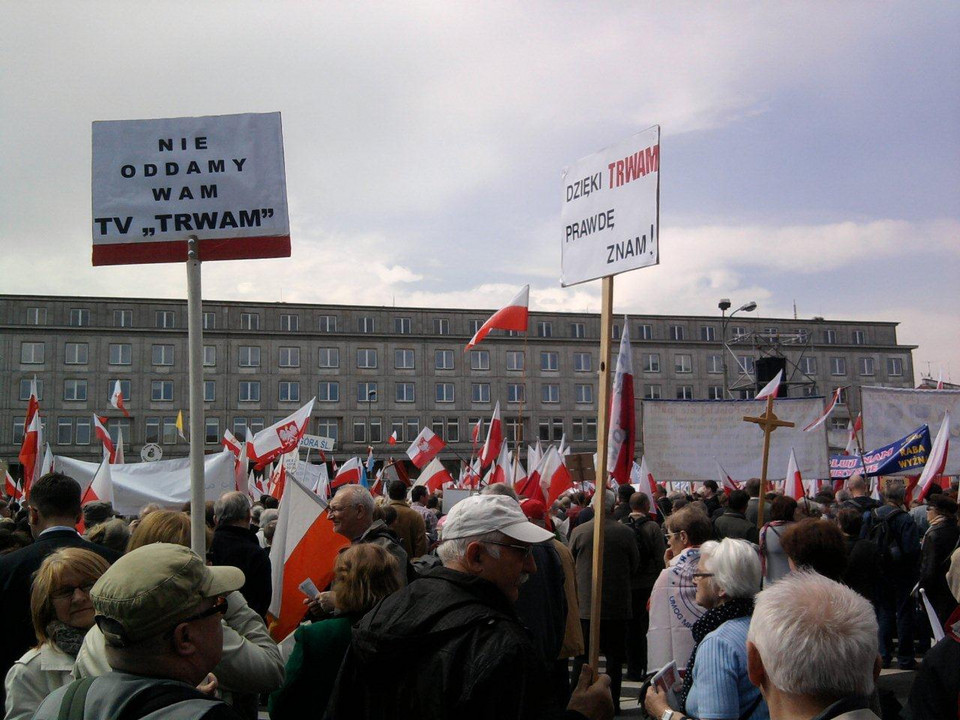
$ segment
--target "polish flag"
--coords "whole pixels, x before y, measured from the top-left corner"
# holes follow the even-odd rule
[[[38,411],[35,411],[29,424],[27,425],[18,459],[23,467],[23,493],[25,498],[29,499],[29,493],[33,482],[41,477],[39,473],[40,465],[39,451],[42,446],[42,422]]]
[[[116,445],[116,450],[112,464],[125,464],[124,447],[122,432],[122,428],[118,427],[118,437]]]
[[[286,487],[286,468],[285,463],[281,461],[276,466],[270,478],[270,490],[269,494],[276,498],[277,500],[281,500]]]
[[[503,439],[497,461],[492,465],[487,482],[487,484],[505,483],[508,477],[512,477],[512,471],[510,467],[510,455],[507,445],[507,441]]]
[[[804,492],[803,481],[798,466],[795,454],[793,448],[791,450],[785,481],[784,491],[784,495],[792,498],[798,501],[804,497]]]
[[[823,414],[818,418],[802,429],[805,432],[813,430],[821,426],[827,419],[839,401],[841,393],[843,388],[839,387],[834,392],[831,401],[826,408]]]
[[[6,471],[4,481],[4,494],[9,498],[19,501],[22,497],[22,493],[19,487],[8,471]]]
[[[620,486],[629,483],[631,470],[634,459],[635,431],[635,417],[633,371],[629,334],[629,322],[625,315],[620,343],[610,409],[610,425],[608,435],[608,447],[607,470]]]
[[[527,476],[526,470],[521,463],[518,461],[513,464],[511,473],[512,479],[511,486],[515,487],[525,481]]]
[[[113,484],[110,465],[106,456],[98,468],[90,484],[85,491],[81,500],[81,505],[96,501],[113,503]]]
[[[229,429],[225,429],[222,440],[222,445],[233,453],[239,459],[242,450],[241,443]]]
[[[531,471],[537,467],[543,454],[540,441],[538,439],[536,447],[528,446],[527,451],[527,467],[531,469]]]
[[[250,470],[248,477],[248,486],[253,489],[258,493],[262,495],[268,494],[262,483],[256,476],[253,470]]]
[[[780,370],[774,378],[756,395],[754,399],[758,400],[770,397],[776,398],[783,374],[783,370]]]
[[[360,484],[362,465],[358,457],[352,457],[337,470],[334,478],[331,484],[331,488],[335,489],[347,484]]]
[[[431,493],[435,493],[447,483],[452,483],[454,479],[435,456],[426,466],[421,472],[415,484],[425,486]]]
[[[276,641],[281,641],[297,628],[304,613],[304,594],[298,587],[309,577],[319,589],[327,587],[333,578],[334,563],[340,550],[350,544],[348,539],[336,533],[327,515],[325,501],[292,478],[279,508],[279,514],[270,553],[272,584],[272,595],[269,609],[271,634]]]
[[[467,345],[465,351],[470,349],[482,341],[491,330],[495,329],[527,332],[528,323],[529,285],[525,285],[507,306],[493,314],[478,330]]]
[[[930,488],[934,483],[944,472],[946,465],[949,447],[950,423],[950,413],[946,411],[922,472],[917,483],[919,493],[916,499],[920,502],[924,501]]]
[[[398,433],[395,429],[388,439],[388,444],[393,445],[397,444],[398,438]]]
[[[482,432],[483,419],[482,418],[478,418],[477,422],[473,427],[471,431],[471,437],[474,447],[479,441],[480,436]]]
[[[650,502],[651,511],[659,514],[660,510],[655,498],[655,493],[657,489],[655,480],[646,463],[645,456],[642,456],[639,466],[635,461],[632,466],[631,479],[633,484],[638,487],[638,491],[646,495]]]
[[[857,445],[858,433],[862,432],[862,413],[859,413],[854,422],[848,424],[848,429],[849,435],[847,444],[843,454],[848,455],[854,454],[857,449]]]
[[[116,456],[116,449],[107,429],[104,424],[106,419],[93,414],[95,435],[101,440],[105,453],[108,455],[110,464],[114,464]]]
[[[238,491],[244,492],[253,497],[253,484],[250,480],[252,473],[248,472],[248,452],[252,445],[253,436],[249,428],[245,428],[245,441],[240,443],[238,439],[234,437],[240,447],[235,466],[235,484]]]
[[[530,471],[526,478],[520,483],[515,485],[514,488],[518,495],[523,498],[539,499],[542,494],[540,490],[540,480],[545,468],[548,455],[554,450],[553,446],[548,446],[547,450],[542,454],[536,465],[531,467]]]
[[[732,491],[740,489],[739,485],[732,479],[719,462],[720,461],[716,460],[718,475],[718,479],[720,486],[725,494],[729,495]]]
[[[124,405],[124,399],[122,393],[120,381],[116,380],[112,394],[109,401],[110,405],[115,409],[121,410],[126,418],[130,418],[131,417]]]
[[[421,431],[417,437],[406,451],[407,456],[409,457],[416,467],[422,469],[446,446],[442,439],[433,433],[430,429],[425,427]]]
[[[257,469],[261,469],[280,455],[287,453],[297,448],[300,441],[307,428],[314,403],[316,399],[315,396],[305,405],[291,415],[257,433],[253,439],[252,447],[248,447],[248,454],[255,460]]]
[[[550,508],[555,500],[568,490],[573,488],[572,478],[563,461],[561,456],[557,450],[552,447],[547,452],[546,461],[541,467],[539,483],[546,507]]]
[[[497,402],[491,420],[485,442],[480,452],[480,466],[484,468],[497,458],[503,438],[502,433],[502,426],[499,400]]]

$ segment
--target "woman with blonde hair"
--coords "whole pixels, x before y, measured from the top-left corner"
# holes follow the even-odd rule
[[[86,633],[94,624],[94,609],[89,594],[90,589],[109,566],[107,560],[92,551],[72,547],[57,550],[44,559],[34,578],[31,593],[31,613],[38,644],[17,660],[6,676],[5,720],[21,720],[32,717],[40,703],[49,693],[71,681],[71,670]]]

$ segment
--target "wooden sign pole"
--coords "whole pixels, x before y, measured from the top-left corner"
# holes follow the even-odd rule
[[[764,506],[767,489],[767,478],[770,442],[770,435],[779,427],[795,427],[793,422],[779,420],[773,412],[774,395],[769,395],[766,399],[767,403],[764,414],[757,417],[744,416],[742,421],[755,423],[763,429],[764,435],[760,493],[758,507],[757,527],[762,528],[764,521]]]
[[[607,483],[607,453],[608,417],[610,397],[610,379],[609,366],[611,347],[613,288],[613,276],[605,276],[602,280],[602,304],[601,309],[599,379],[598,402],[596,487],[593,504],[594,508],[594,528],[592,586],[588,662],[595,672],[598,667],[602,593],[604,531],[605,514],[603,501]]]

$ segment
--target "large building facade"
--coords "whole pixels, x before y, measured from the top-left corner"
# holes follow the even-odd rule
[[[528,334],[494,333],[468,353],[463,347],[491,311],[476,310],[204,301],[203,306],[205,436],[209,451],[215,451],[226,428],[242,439],[246,427],[256,431],[283,418],[316,396],[309,433],[336,438],[336,457],[364,453],[371,444],[378,456],[399,455],[423,426],[429,427],[465,458],[472,450],[471,431],[479,419],[488,420],[498,400],[509,440],[556,442],[564,436],[575,452],[593,452],[596,443],[600,320],[598,314],[532,312]],[[102,452],[92,428],[92,414],[106,415],[112,436],[122,429],[127,460],[133,461],[147,442],[161,446],[165,458],[187,455],[188,445],[177,437],[175,419],[181,409],[189,423],[186,302],[177,300],[4,295],[0,297],[0,457],[15,466],[31,380],[37,377],[45,434],[55,453],[94,461]],[[790,395],[828,395],[838,386],[846,386],[842,407],[831,416],[830,445],[845,446],[847,420],[857,412],[859,385],[914,386],[913,347],[898,344],[895,323],[733,317],[638,316],[629,318],[638,416],[644,399],[721,399],[752,396],[766,357],[783,357]],[[120,381],[130,419],[108,405],[115,381]],[[622,317],[613,325],[614,340],[622,333]],[[386,441],[396,431],[399,445],[391,449]]]

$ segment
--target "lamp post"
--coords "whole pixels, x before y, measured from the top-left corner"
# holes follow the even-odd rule
[[[729,298],[723,298],[718,302],[718,307],[722,312],[721,322],[722,372],[723,398],[728,399],[729,392],[726,355],[729,350],[727,345],[726,334],[727,325],[730,319],[738,312],[742,311],[749,312],[754,311],[757,307],[757,303],[753,301],[748,302],[742,305],[732,312],[727,317],[726,312],[731,306],[731,302]]]
[[[372,427],[371,423],[372,403],[376,401],[377,392],[375,389],[367,390],[367,398],[368,420],[367,427],[368,429],[366,435],[372,443]]]

